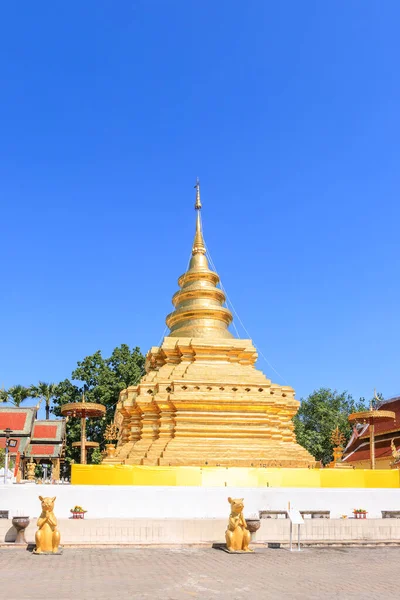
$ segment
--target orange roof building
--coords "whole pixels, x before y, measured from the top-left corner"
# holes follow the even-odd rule
[[[48,420],[36,420],[37,408],[33,407],[24,408],[18,407],[0,407],[0,448],[4,448],[6,442],[5,429],[11,429],[10,438],[17,441],[16,447],[9,447],[9,454],[11,458],[16,458],[19,453],[22,475],[24,474],[26,463],[32,460],[37,463],[53,464],[53,479],[59,479],[60,463],[64,457],[66,429],[66,419]]]
[[[395,414],[395,421],[377,421],[375,425],[375,457],[377,469],[385,469],[396,468],[400,465],[400,461],[397,465],[394,455],[391,443],[393,439],[394,446],[398,449],[400,448],[400,395],[381,403],[377,410],[388,411],[393,411]],[[357,468],[370,468],[370,438],[369,425],[366,423],[353,428],[353,433],[344,452],[342,462],[353,466]]]

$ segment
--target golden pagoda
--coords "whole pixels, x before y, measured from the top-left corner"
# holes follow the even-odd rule
[[[274,384],[255,366],[257,352],[250,339],[235,339],[228,328],[233,319],[230,310],[223,306],[226,294],[218,287],[219,276],[209,268],[202,231],[200,189],[198,181],[196,186],[196,229],[189,268],[178,280],[179,288],[172,300],[175,310],[165,318],[169,330],[160,347],[152,347],[146,356],[146,374],[137,385],[131,386],[121,392],[116,410],[115,423],[119,426],[120,436],[114,458],[105,458],[104,463],[123,463],[129,465],[279,467],[312,467],[315,462],[312,456],[296,442],[292,420],[299,406],[291,387]]]

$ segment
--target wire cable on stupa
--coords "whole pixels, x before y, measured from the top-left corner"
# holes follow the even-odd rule
[[[220,278],[220,286],[226,297],[227,303],[229,303],[231,309],[237,318],[248,338],[252,340],[255,347],[260,356],[264,359],[267,365],[274,371],[276,375],[282,379],[282,381],[289,385],[287,381],[273,366],[267,359],[261,349],[255,344],[254,340],[244,325],[231,300]],[[218,273],[208,248],[206,244],[205,244],[207,256],[214,271]],[[240,338],[239,334],[233,320],[232,324],[234,326],[237,333],[237,337]]]

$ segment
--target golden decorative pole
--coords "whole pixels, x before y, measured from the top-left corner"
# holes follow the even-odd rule
[[[375,469],[376,464],[375,457],[375,427],[373,419],[370,423],[370,457],[371,469]]]
[[[86,417],[82,415],[81,422],[81,464],[86,464],[86,450],[85,446],[86,438]],[[85,400],[84,394],[82,397],[82,404],[83,402],[84,404]],[[85,414],[84,412],[83,415]]]
[[[72,445],[80,445],[81,449],[81,464],[86,464],[87,460],[86,455],[86,448],[90,445],[91,447],[98,446],[98,442],[88,442],[86,439],[86,418],[99,417],[105,416],[106,408],[104,405],[90,402],[86,402],[84,394],[83,393],[81,402],[69,403],[61,407],[61,412],[63,415],[81,418],[81,442],[76,442]]]

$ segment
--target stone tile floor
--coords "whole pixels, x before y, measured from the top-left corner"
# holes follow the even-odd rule
[[[301,599],[320,598],[325,600],[378,599],[392,600],[400,598],[400,547],[360,548],[309,548],[299,553],[286,550],[259,549],[252,555],[232,555],[210,548],[110,548],[65,548],[62,556],[36,556],[27,551],[19,549],[0,549],[0,597],[11,600],[24,600],[54,598],[58,600],[123,599],[181,600],[190,598],[243,600],[247,598]]]

